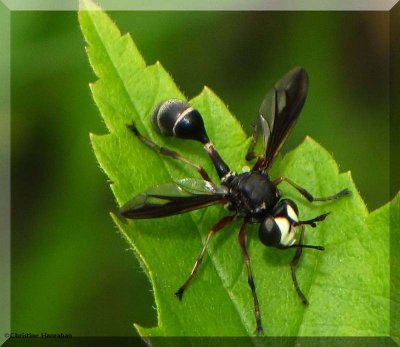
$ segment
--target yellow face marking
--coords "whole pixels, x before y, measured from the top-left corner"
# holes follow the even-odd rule
[[[296,222],[298,222],[298,217],[293,208],[289,205],[287,205],[287,213],[290,219]]]

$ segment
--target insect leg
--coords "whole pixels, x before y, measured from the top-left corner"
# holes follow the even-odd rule
[[[296,248],[306,248],[315,249],[320,251],[324,251],[326,249],[322,246],[315,245],[301,244],[294,244],[294,245],[282,247],[280,247],[281,249]]]
[[[304,239],[304,226],[301,226],[301,230],[299,240],[299,244],[295,244],[285,248],[297,248],[295,254],[290,263],[292,280],[296,291],[303,304],[303,305],[308,306],[308,301],[304,294],[300,288],[297,278],[296,274],[296,270],[301,256],[302,254],[303,248],[310,248],[322,251],[324,250],[324,246],[319,246],[302,244],[302,243]]]
[[[325,220],[325,218],[331,213],[329,212],[318,216],[314,218],[309,220],[305,220],[296,222],[293,223],[293,226],[305,225],[309,225],[314,228],[315,226],[316,228],[316,223],[314,222],[319,222]]]
[[[204,180],[211,182],[211,180],[204,168],[193,162],[187,159],[178,153],[165,147],[161,147],[142,135],[138,130],[134,123],[131,124],[126,127],[132,131],[135,136],[144,144],[152,149],[158,153],[173,158],[173,159],[182,161],[191,166],[198,171]]]
[[[256,334],[263,334],[263,329],[261,319],[259,304],[256,292],[255,284],[254,283],[250,258],[247,251],[247,244],[246,246],[247,240],[246,225],[247,224],[243,223],[240,230],[238,237],[240,245],[242,250],[245,263],[247,268],[248,276],[248,283],[251,289],[254,301],[254,307],[256,322]]]
[[[347,188],[342,190],[336,194],[332,195],[333,196],[321,197],[315,197],[312,195],[305,189],[289,179],[284,177],[279,177],[272,182],[276,185],[278,185],[284,181],[291,185],[292,186],[302,195],[309,201],[311,202],[318,201],[324,201],[333,200],[346,196],[351,195],[351,191]]]
[[[296,291],[299,297],[303,304],[303,305],[308,306],[309,303],[307,299],[302,291],[299,286],[296,274],[296,269],[300,259],[302,252],[303,247],[298,247],[294,256],[291,261],[290,265],[291,271],[292,280]],[[299,242],[302,243],[304,238],[304,227],[301,227],[301,231],[299,239]]]
[[[222,218],[219,222],[215,224],[209,232],[205,243],[198,257],[192,270],[190,275],[183,285],[174,293],[179,299],[180,300],[182,299],[184,292],[197,272],[200,265],[201,265],[203,258],[204,255],[211,237],[228,224],[233,221],[236,216],[227,216]]]

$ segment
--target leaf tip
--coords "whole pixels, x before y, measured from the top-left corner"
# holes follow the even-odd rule
[[[102,10],[94,1],[90,0],[79,0],[79,11],[97,11]]]
[[[205,85],[204,85],[203,89],[201,93],[202,94],[204,93],[205,95],[210,96],[215,95],[215,94],[211,88]]]
[[[136,323],[133,324],[133,325],[135,329],[136,329],[138,333],[145,343],[146,345],[151,346],[152,346],[151,340],[147,337],[146,336],[145,330],[147,330],[140,325]]]
[[[89,133],[89,138],[92,145],[93,149],[96,149],[96,142],[102,135],[95,134],[93,133]]]
[[[160,326],[155,327],[151,328],[145,328],[140,325],[136,323],[133,324],[139,335],[142,339],[148,346],[153,346],[151,338],[154,337],[164,336],[164,335],[161,331]]]
[[[128,223],[126,219],[121,217],[120,215],[114,212],[110,212],[109,214],[112,219],[116,225],[120,226],[125,225],[129,224]]]
[[[308,135],[307,134],[304,140],[304,143],[309,144],[315,145],[319,145],[320,147],[320,144],[314,139],[310,136]]]
[[[206,97],[222,104],[225,106],[226,106],[225,104],[211,88],[205,85],[203,88],[203,89],[199,95],[199,96],[203,95]]]

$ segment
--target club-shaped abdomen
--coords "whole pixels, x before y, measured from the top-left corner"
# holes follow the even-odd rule
[[[211,142],[206,132],[203,120],[200,113],[186,102],[176,99],[171,99],[161,103],[154,109],[152,117],[152,122],[155,129],[164,136],[171,136],[183,139],[189,139],[201,142],[203,145],[213,163],[220,178],[222,178],[230,172],[229,168],[218,153],[214,146]]]
[[[154,110],[152,117],[152,122],[155,129],[160,133],[166,136],[171,136],[183,139],[189,139],[198,141],[204,144],[208,143],[209,139],[205,129],[204,123],[200,113],[186,102],[176,99],[171,99],[160,103]]]

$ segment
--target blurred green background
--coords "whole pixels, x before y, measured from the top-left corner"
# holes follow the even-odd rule
[[[76,336],[134,335],[133,321],[147,327],[157,324],[156,312],[150,286],[134,255],[118,233],[108,214],[117,208],[107,183],[107,178],[99,169],[89,142],[89,132],[103,134],[106,130],[90,94],[88,83],[96,80],[87,59],[76,13],[64,12],[15,12],[11,14],[12,118],[12,332],[70,333]],[[111,16],[123,32],[130,32],[148,64],[160,61],[189,98],[199,93],[205,84],[215,91],[229,106],[248,132],[265,93],[277,79],[294,66],[303,65],[310,74],[309,96],[297,126],[285,147],[284,152],[296,147],[308,134],[319,142],[336,158],[342,172],[351,169],[355,182],[371,211],[389,200],[389,13],[380,12],[112,12]]]

